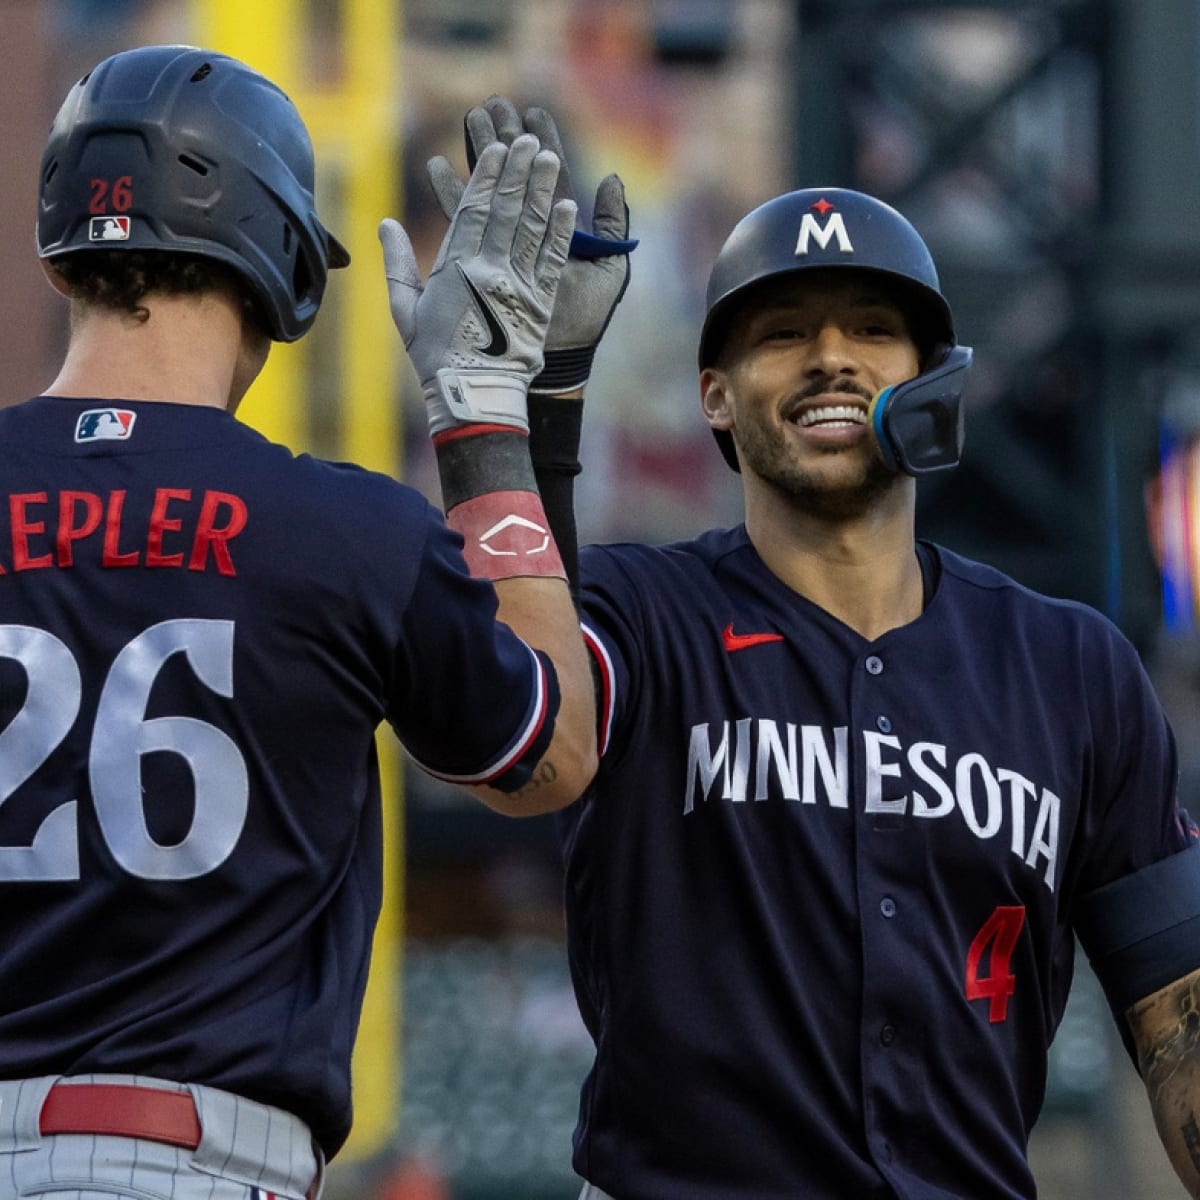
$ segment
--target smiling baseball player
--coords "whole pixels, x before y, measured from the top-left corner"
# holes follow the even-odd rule
[[[598,1048],[582,1097],[574,1160],[591,1197],[741,1200],[803,1196],[808,1200],[1027,1200],[1036,1192],[1025,1149],[1044,1096],[1048,1049],[1068,999],[1076,932],[1083,940],[1143,1071],[1168,1155],[1193,1195],[1200,1195],[1200,1066],[1192,1016],[1200,986],[1200,856],[1191,822],[1176,808],[1174,740],[1133,648],[1105,618],[1079,605],[1040,597],[993,570],[913,537],[916,478],[957,464],[963,439],[960,394],[969,364],[923,239],[898,212],[864,194],[831,187],[790,192],[753,211],[731,233],[712,270],[699,352],[701,407],[727,462],[742,475],[746,524],[671,547],[587,547],[582,559],[585,621],[602,683],[602,767],[582,801],[564,813],[571,965],[582,1013]]]
[[[582,608],[600,695],[601,766],[590,787],[562,813],[570,971],[597,1056],[583,1088],[573,1157],[586,1200],[1027,1200],[1035,1194],[1026,1145],[1043,1100],[1049,1047],[1069,996],[1076,933],[1084,943],[1143,1076],[1167,1154],[1191,1195],[1200,1195],[1200,857],[1194,824],[1176,805],[1176,756],[1171,732],[1133,648],[1107,619],[1081,605],[1039,596],[994,570],[914,537],[917,478],[958,464],[963,438],[961,395],[970,364],[926,245],[909,220],[875,198],[844,188],[809,188],[779,196],[748,214],[728,236],[711,273],[699,351],[701,412],[744,489],[745,524],[670,546],[586,546],[581,552]],[[553,441],[561,465],[578,449],[579,390],[548,403],[533,438]],[[598,295],[562,312],[598,340],[610,312]],[[495,136],[511,138],[512,118],[489,100]]]

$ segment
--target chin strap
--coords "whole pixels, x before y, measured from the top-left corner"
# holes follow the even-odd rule
[[[869,418],[886,462],[891,469],[915,476],[952,468],[959,463],[963,444],[963,418],[961,400],[964,377],[972,362],[973,353],[970,347],[955,346],[946,348],[937,365],[910,380],[881,390],[872,402]]]

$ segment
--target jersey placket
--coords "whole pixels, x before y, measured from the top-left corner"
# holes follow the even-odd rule
[[[872,738],[889,739],[895,718],[889,707],[891,665],[887,655],[871,648],[854,663],[850,689],[850,728],[852,795],[863,982],[860,1039],[864,1125],[868,1147],[880,1171],[891,1180],[891,1166],[902,1151],[887,1095],[895,1093],[895,1079],[906,1061],[912,1062],[911,1043],[921,1035],[913,1017],[906,1013],[904,980],[900,975],[894,927],[905,918],[901,881],[888,864],[902,849],[905,803],[900,779],[893,778],[868,747]]]

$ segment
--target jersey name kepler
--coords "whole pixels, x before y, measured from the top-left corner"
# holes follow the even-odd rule
[[[156,488],[147,520],[132,521],[126,512],[126,490],[113,490],[102,495],[83,490],[63,490],[52,497],[46,492],[9,494],[6,505],[9,521],[7,546],[0,537],[0,574],[55,567],[70,568],[81,545],[94,544],[102,568],[155,567],[203,571],[213,567],[224,576],[237,575],[229,545],[245,527],[248,513],[246,502],[235,494],[209,490],[195,496],[190,488]]]
[[[926,740],[905,747],[897,737],[866,729],[860,732],[866,778],[863,812],[897,814],[917,819],[959,819],[978,839],[989,840],[1006,832],[1009,848],[1053,890],[1058,850],[1061,801],[1057,795],[1014,770],[992,765],[982,754],[971,752],[951,761],[946,746]],[[697,800],[762,801],[775,797],[815,806],[819,797],[831,808],[849,808],[849,730],[745,718],[712,726],[707,722],[691,728],[683,812],[693,813]]]

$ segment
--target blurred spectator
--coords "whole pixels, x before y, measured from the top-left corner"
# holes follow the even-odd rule
[[[1150,464],[1145,490],[1147,526],[1151,549],[1162,576],[1163,622],[1157,638],[1146,654],[1147,665],[1174,730],[1180,757],[1180,799],[1194,817],[1200,814],[1200,429],[1174,427],[1167,421],[1160,455]]]
[[[370,1200],[453,1200],[453,1195],[437,1168],[432,1164],[417,1159],[403,1160],[383,1179]]]

